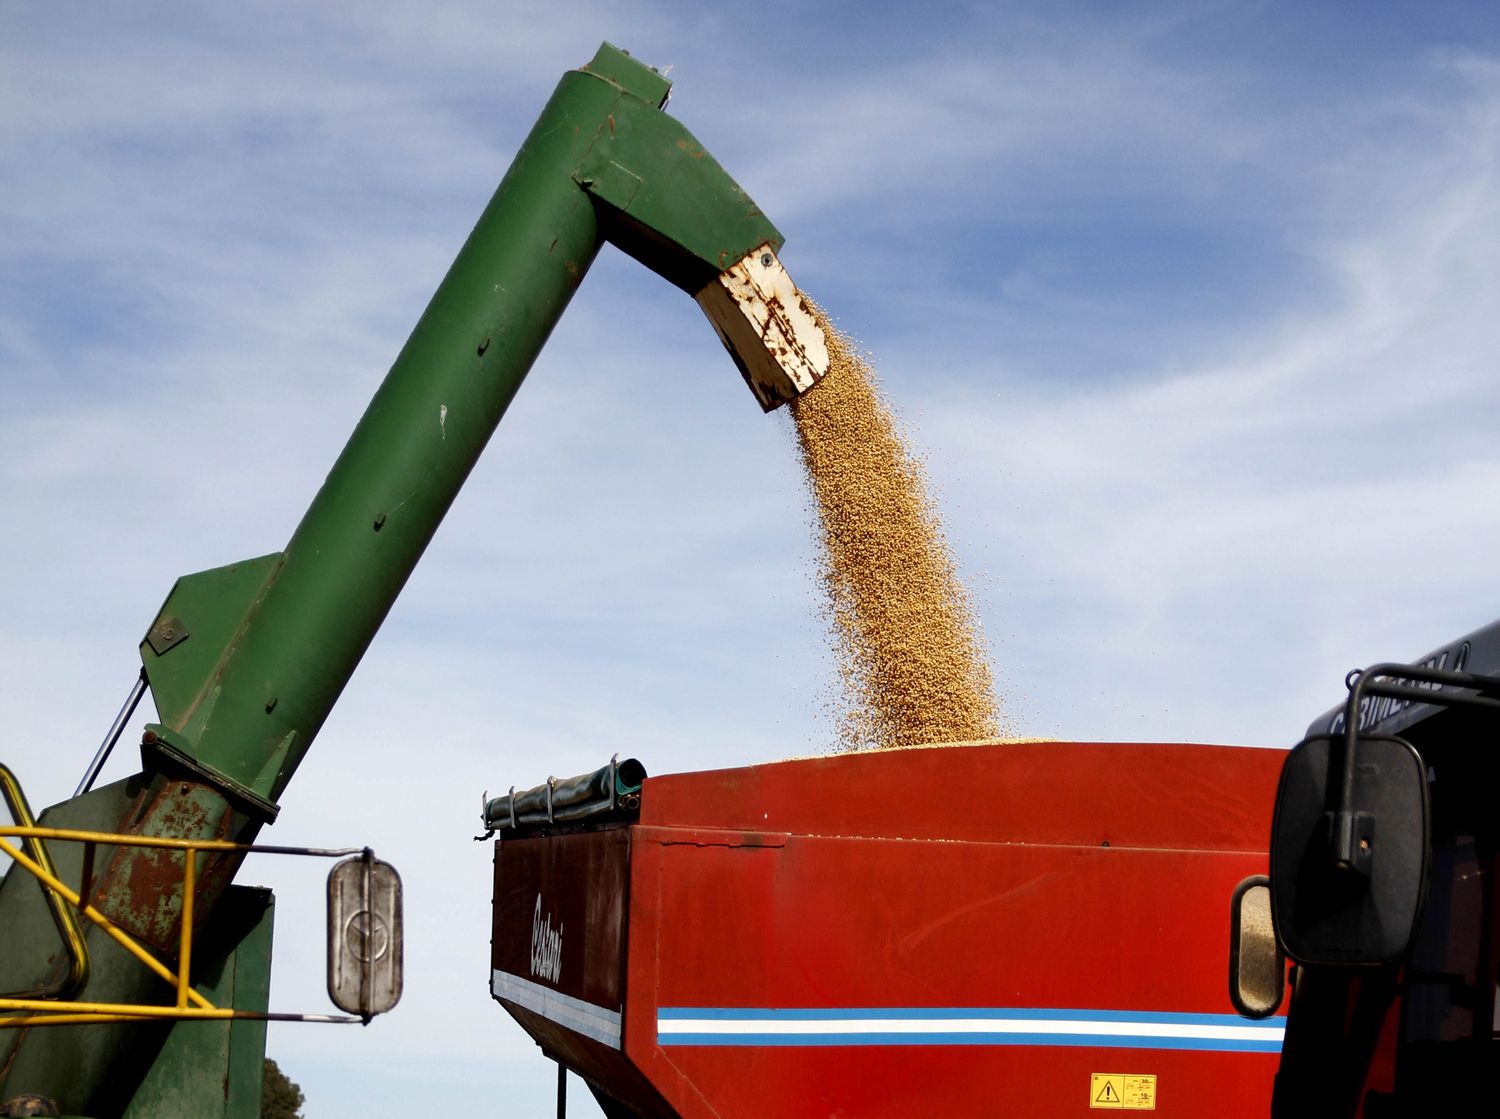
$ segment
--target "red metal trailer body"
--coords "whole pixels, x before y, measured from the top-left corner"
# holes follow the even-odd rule
[[[1099,1110],[1153,1110],[1165,1115],[1267,1114],[1284,1020],[1250,1021],[1235,1014],[1228,993],[1228,900],[1241,879],[1263,873],[1281,752],[1204,745],[1044,743],[985,744],[850,754],[648,779],[634,825],[500,840],[496,855],[492,992],[542,1046],[589,1082],[611,1115],[744,1117],[965,1115],[1076,1116]]]

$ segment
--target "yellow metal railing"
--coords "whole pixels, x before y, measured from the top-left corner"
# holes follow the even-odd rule
[[[81,991],[87,982],[89,973],[88,951],[76,915],[54,891],[46,890],[47,903],[69,957],[69,974],[55,986],[24,992],[29,996],[43,999],[71,997]],[[35,820],[18,780],[9,768],[0,763],[0,792],[16,824],[23,828],[35,827]],[[48,875],[55,877],[55,869],[42,836],[27,836],[24,844],[32,861]]]
[[[215,1006],[192,988],[190,975],[193,941],[193,912],[198,854],[205,852],[265,853],[333,857],[361,854],[361,848],[329,849],[243,844],[223,840],[153,837],[37,826],[13,773],[0,764],[0,788],[18,824],[0,827],[0,852],[39,881],[67,946],[71,964],[69,978],[57,987],[13,997],[0,997],[0,1028],[30,1027],[160,1019],[185,1020],[247,1019],[289,1021],[360,1022],[355,1016],[252,1012]],[[58,877],[46,846],[47,840],[85,843],[90,848],[99,844],[178,850],[184,851],[183,901],[175,971]],[[176,990],[175,1005],[86,1002],[72,999],[88,981],[88,954],[78,916],[91,923]],[[24,840],[20,847],[7,838]]]

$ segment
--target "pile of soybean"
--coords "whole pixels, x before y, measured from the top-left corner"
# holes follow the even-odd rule
[[[876,385],[875,376],[848,339],[828,329],[830,369],[825,378],[791,405],[799,449],[814,503],[821,542],[819,577],[845,692],[839,715],[839,742],[844,748],[896,747],[994,738],[1000,730],[991,673],[968,596],[960,583],[919,462],[909,454]]]

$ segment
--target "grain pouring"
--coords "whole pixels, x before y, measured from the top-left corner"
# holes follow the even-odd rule
[[[846,694],[838,739],[845,748],[893,747],[994,738],[1000,730],[991,674],[969,600],[959,581],[919,464],[908,452],[877,389],[872,372],[847,339],[830,329],[828,376],[791,405],[798,447],[816,509],[822,546],[819,577]]]

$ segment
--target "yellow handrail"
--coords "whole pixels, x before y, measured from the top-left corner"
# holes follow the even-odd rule
[[[8,769],[0,764],[0,787],[20,824],[0,827],[0,852],[38,879],[62,928],[69,928],[70,959],[82,962],[82,979],[68,991],[71,995],[88,980],[87,950],[74,909],[176,990],[175,1005],[84,1002],[63,998],[0,998],[0,1012],[0,1029],[157,1020],[215,1020],[238,1019],[340,1022],[352,1023],[363,1020],[352,1016],[267,1013],[216,1007],[191,987],[190,972],[198,853],[208,851],[258,852],[333,857],[359,854],[360,848],[326,849],[247,844],[224,840],[144,836],[37,826],[17,782]],[[181,850],[184,854],[183,901],[178,956],[180,965],[175,972],[59,878],[43,841],[49,839],[85,843]],[[27,852],[8,842],[6,837],[26,840]]]
[[[193,994],[189,985],[191,957],[193,915],[197,852],[188,849],[184,854],[184,876],[180,932],[180,943],[176,1006],[181,1009],[187,1006],[189,997]]]
[[[28,826],[0,827],[0,835],[46,838],[124,846],[221,851],[251,851],[255,845],[237,843],[232,841],[134,835],[75,829],[65,829],[33,825]]]
[[[87,946],[76,916],[52,890],[45,890],[47,903],[65,946],[69,960],[69,974],[54,989],[35,992],[49,998],[68,999],[83,989],[89,979],[89,956]],[[0,763],[0,792],[26,839],[26,846],[37,865],[55,877],[55,869],[44,841],[49,836],[42,834],[56,829],[38,829],[28,803],[17,778],[9,768]]]
[[[93,906],[84,902],[77,893],[0,836],[0,851],[8,855],[20,866],[26,869],[51,890],[64,898],[86,918],[98,926],[108,935],[156,974],[175,987],[180,987],[179,977],[159,961],[129,935]],[[203,1009],[215,1009],[210,1002],[189,988],[186,996]],[[12,1007],[9,1003],[29,1001],[0,999],[0,1009],[26,1009],[23,1007]],[[1,833],[11,829],[0,829]]]

